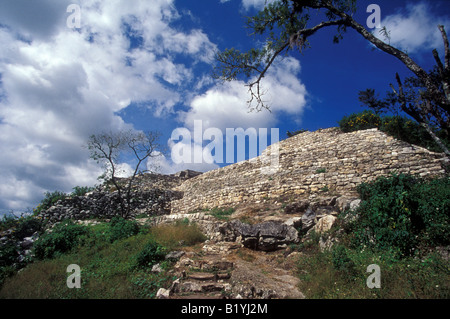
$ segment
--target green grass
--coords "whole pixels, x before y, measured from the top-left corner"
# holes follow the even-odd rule
[[[33,262],[21,271],[13,276],[6,279],[0,291],[0,298],[9,298],[20,299],[24,298],[43,299],[121,299],[154,298],[159,288],[168,288],[174,278],[167,271],[174,265],[166,260],[161,262],[162,268],[166,270],[158,274],[151,273],[151,264],[146,267],[137,267],[138,258],[151,241],[165,246],[165,251],[179,248],[184,245],[193,245],[206,239],[195,225],[189,225],[185,223],[177,223],[172,225],[140,230],[138,234],[110,242],[110,224],[101,224],[89,227],[89,235],[82,237],[79,246],[64,254],[59,254],[55,257]],[[66,284],[67,279],[70,274],[65,271],[70,264],[78,264],[81,269],[81,289],[69,289]],[[171,234],[177,234],[176,239],[169,240]]]
[[[299,288],[308,299],[446,299],[450,298],[450,283],[449,279],[450,273],[449,263],[436,254],[430,254],[421,259],[415,258],[407,258],[400,260],[386,252],[374,252],[370,251],[360,252],[345,248],[345,258],[340,258],[335,249],[328,251],[321,252],[317,245],[312,244],[304,251],[298,262],[297,269],[297,274],[301,282]],[[377,264],[381,271],[381,288],[375,288],[371,289],[367,287],[366,280],[372,274],[367,272],[367,267],[372,264]]]
[[[310,240],[292,248],[302,252],[298,262],[297,273],[301,281],[300,290],[309,298],[369,298],[396,299],[419,298],[450,299],[450,262],[436,252],[435,247],[449,247],[449,233],[450,181],[448,177],[431,180],[427,180],[412,176],[393,174],[389,177],[380,177],[375,182],[359,184],[358,191],[362,200],[361,205],[355,211],[346,211],[339,216],[338,221],[327,234],[312,234]],[[367,272],[367,267],[372,264],[379,265],[381,272],[381,288],[369,289],[366,284],[366,279],[372,274]],[[336,238],[338,242],[329,250],[321,251],[319,243],[321,238]]]
[[[235,211],[234,208],[213,208],[210,212],[209,214],[220,220],[228,221],[230,217],[234,212]]]

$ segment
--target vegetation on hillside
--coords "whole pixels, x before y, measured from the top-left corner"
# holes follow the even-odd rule
[[[436,247],[442,247],[445,251],[450,244],[450,177],[431,180],[426,180],[408,175],[393,175],[389,177],[381,177],[371,183],[363,183],[357,188],[363,202],[355,211],[347,211],[339,216],[339,222],[325,235],[312,234],[309,240],[294,248],[302,252],[298,265],[298,275],[301,280],[300,290],[309,298],[441,298],[448,299],[450,295],[450,264]],[[378,265],[381,270],[381,289],[368,289],[366,282],[368,276],[367,267],[372,264]],[[335,241],[331,249],[322,250],[319,244],[331,239]]]
[[[11,265],[6,265],[10,251],[3,246],[0,253],[3,261],[0,267],[2,274],[0,285],[0,298],[35,298],[70,299],[74,298],[103,299],[154,298],[159,288],[168,288],[174,278],[167,272],[172,266],[173,262],[163,259],[167,253],[183,246],[194,246],[206,239],[195,224],[182,221],[170,225],[150,227],[141,226],[133,221],[117,218],[111,223],[104,222],[93,226],[78,225],[69,220],[59,224],[49,232],[43,233],[34,246],[35,257],[19,274],[11,270]],[[66,284],[68,276],[67,266],[73,264],[79,265],[81,269],[81,289],[69,289]],[[159,262],[163,271],[159,273],[151,272],[152,266]]]
[[[338,122],[339,126],[343,132],[351,132],[368,129],[377,128],[387,134],[405,142],[423,147],[436,152],[442,152],[442,150],[436,142],[430,135],[425,128],[415,121],[403,116],[390,116],[377,114],[370,110],[364,110],[364,111],[345,116]],[[450,141],[441,130],[435,129],[436,135],[440,137],[441,142],[450,148]]]

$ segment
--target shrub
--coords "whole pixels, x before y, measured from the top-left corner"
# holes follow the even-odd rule
[[[42,222],[38,219],[32,216],[26,216],[28,217],[23,217],[19,219],[17,225],[15,229],[14,235],[16,239],[22,239],[26,237],[28,237],[34,234],[34,233],[42,230]]]
[[[374,128],[377,128],[387,134],[405,142],[423,147],[436,152],[443,152],[425,129],[418,123],[404,116],[382,116],[375,114],[370,110],[366,110],[360,113],[356,113],[343,117],[341,121],[338,122],[340,127],[343,132],[350,132]],[[450,142],[443,134],[440,130],[434,129],[434,131],[444,144],[450,147]]]
[[[110,241],[111,243],[117,240],[124,239],[135,235],[138,234],[139,230],[139,226],[136,221],[127,220],[121,217],[115,217],[111,219],[110,226],[109,235],[110,233]]]
[[[355,269],[355,264],[352,260],[348,255],[347,248],[341,245],[337,245],[333,247],[332,254],[332,260],[333,266],[335,270],[340,271],[345,275],[352,277],[354,277],[356,272]]]
[[[34,215],[38,215],[41,211],[49,209],[51,207],[59,201],[65,199],[67,196],[67,194],[63,192],[59,191],[55,191],[51,193],[47,192],[43,195],[45,195],[44,199],[42,199],[40,203],[34,210]]]
[[[61,254],[69,252],[79,244],[82,235],[88,234],[88,229],[84,226],[75,224],[69,220],[56,225],[51,231],[42,235],[34,244],[34,252],[37,259],[49,259]]]
[[[4,231],[12,228],[17,225],[18,221],[18,218],[11,213],[12,214],[6,215],[6,214],[1,217],[0,220],[0,231]]]
[[[210,213],[210,214],[218,219],[223,220],[228,220],[230,215],[231,215],[235,212],[234,208],[220,209],[222,208],[213,208]]]
[[[135,263],[136,267],[141,268],[151,267],[155,264],[164,259],[166,254],[166,250],[163,246],[159,244],[154,240],[152,238],[145,246],[136,256],[136,261]]]
[[[203,242],[208,238],[204,235],[195,223],[191,225],[184,220],[180,220],[175,223],[166,225],[161,225],[153,227],[150,231],[151,234],[155,240],[165,246],[170,248],[174,248],[181,245],[190,246]]]
[[[96,188],[92,187],[83,186],[85,187],[83,187],[77,186],[75,187],[74,187],[72,192],[71,195],[72,196],[83,196],[87,193],[90,192]]]
[[[382,122],[381,117],[375,114],[370,110],[366,110],[360,113],[354,113],[349,116],[344,117],[338,122],[340,127],[343,132],[351,132],[361,130],[376,128],[381,126]]]
[[[353,244],[360,248],[367,247],[384,250],[391,250],[399,256],[412,255],[419,245],[436,246],[450,244],[450,218],[448,214],[450,207],[450,181],[448,177],[429,181],[409,175],[399,174],[393,174],[389,177],[380,177],[372,183],[363,183],[357,187],[362,200],[360,207],[354,212],[347,213],[360,216],[353,223],[352,227]]]

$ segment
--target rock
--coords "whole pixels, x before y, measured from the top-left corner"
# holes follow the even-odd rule
[[[164,288],[160,288],[157,293],[156,296],[157,299],[169,299],[170,297],[170,290]]]
[[[293,217],[284,222],[287,225],[293,227],[297,229],[297,228],[301,227],[302,224],[301,217]]]
[[[245,224],[238,220],[234,220],[229,222],[225,229],[232,232],[235,240],[240,237],[244,246],[245,247],[256,250],[271,251],[278,249],[282,245],[298,242],[298,231],[293,227],[277,221],[270,221],[253,225]]]
[[[180,278],[179,278],[174,281],[173,282],[169,290],[170,291],[169,295],[176,294],[174,293],[179,293],[180,291]]]
[[[302,226],[302,230],[308,230],[313,227],[315,222],[316,212],[310,207],[309,207],[301,218]]]
[[[154,273],[160,273],[164,270],[160,267],[162,266],[158,263],[159,264],[153,265],[151,272]]]
[[[199,281],[211,281],[215,280],[215,274],[213,273],[202,272],[198,272],[196,273],[192,273],[188,275],[188,278],[191,279]]]
[[[350,204],[358,199],[356,198],[351,198],[344,196],[340,196],[342,197],[337,198],[335,206],[341,213],[345,211],[350,209]],[[355,205],[357,203],[354,203],[354,207]]]
[[[202,286],[198,283],[190,281],[185,281],[181,283],[180,287],[180,291],[183,292],[202,292]]]
[[[309,205],[309,201],[305,200],[301,201],[299,201],[294,203],[288,204],[285,206],[284,211],[287,214],[301,214],[305,212]]]
[[[337,217],[330,215],[328,215],[324,217],[319,219],[318,221],[312,229],[317,233],[321,234],[327,231],[329,231],[336,221],[337,219]]]
[[[166,255],[165,258],[167,260],[176,261],[181,258],[181,257],[185,255],[185,252],[183,251],[173,251]]]
[[[360,199],[356,199],[356,200],[351,201],[349,205],[349,209],[352,210],[357,210],[355,209],[359,208],[360,204],[361,204],[361,200]]]
[[[34,241],[32,237],[25,237],[20,243],[20,247],[25,250],[26,250],[30,249],[33,245]]]

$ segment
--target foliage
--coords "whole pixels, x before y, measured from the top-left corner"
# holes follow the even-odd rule
[[[450,244],[450,181],[449,177],[429,181],[409,175],[399,174],[393,174],[389,177],[380,177],[372,183],[363,183],[357,187],[362,200],[360,207],[355,211],[345,213],[355,216],[352,226],[352,246],[359,249],[369,248],[379,250],[392,251],[397,257],[412,256],[421,245],[433,246],[446,245]]]
[[[350,132],[368,129],[376,128],[380,127],[382,122],[380,116],[375,114],[372,111],[366,110],[360,113],[354,113],[348,116],[345,116],[338,122],[339,126],[343,132]]]
[[[166,253],[166,249],[162,245],[158,244],[155,240],[151,239],[145,246],[136,256],[136,267],[141,268],[151,267],[160,261],[164,260]]]
[[[286,133],[288,138],[295,136],[302,133],[308,132],[309,131],[305,129],[301,129],[296,131],[290,132],[292,131],[287,131],[287,133]]]
[[[91,187],[85,186],[81,187],[79,186],[75,186],[72,191],[71,196],[83,196],[89,192],[93,191],[95,188],[96,187]]]
[[[12,214],[4,214],[0,219],[0,231],[4,231],[12,228],[17,225],[18,221],[18,218]]]
[[[130,212],[131,207],[130,203],[132,198],[132,185],[135,178],[139,172],[139,168],[143,162],[147,161],[147,168],[149,165],[148,159],[162,155],[157,150],[158,146],[157,141],[159,134],[155,132],[136,132],[132,130],[114,132],[102,133],[95,135],[91,135],[87,143],[87,147],[90,152],[90,157],[104,167],[104,172],[99,178],[112,183],[118,193],[122,217],[127,218]],[[119,183],[120,165],[130,153],[133,158],[135,163],[134,170],[126,183]]]
[[[33,216],[25,216],[27,217],[22,217],[18,220],[17,225],[14,230],[14,237],[17,239],[22,239],[26,237],[32,236],[35,232],[39,232],[43,229],[42,221]]]
[[[45,192],[44,195],[45,196],[41,201],[39,205],[34,209],[34,215],[36,215],[43,211],[48,209],[54,205],[60,200],[61,200],[65,199],[68,195],[66,193],[57,190],[53,192]]]
[[[80,240],[83,235],[87,235],[88,230],[85,226],[74,224],[72,221],[68,220],[57,225],[49,232],[42,234],[34,244],[34,251],[36,259],[42,259],[51,258],[68,252],[77,247],[80,242]]]
[[[300,280],[299,289],[310,299],[341,299],[345,298],[356,299],[388,299],[431,298],[448,299],[450,295],[450,285],[448,278],[450,271],[446,261],[436,254],[430,254],[422,258],[406,257],[402,259],[397,259],[388,251],[359,251],[338,244],[330,250],[321,251],[317,246],[315,250],[309,249],[300,256],[297,266],[297,273]],[[365,283],[369,275],[367,271],[367,265],[376,264],[381,268],[381,289],[369,289]]]
[[[210,211],[210,215],[211,215],[218,219],[223,220],[228,220],[230,215],[231,215],[235,212],[234,208],[214,208]]]
[[[207,239],[206,237],[198,227],[196,224],[190,224],[188,220],[181,220],[174,223],[166,225],[159,225],[151,228],[150,232],[157,242],[161,244],[170,249],[175,248],[181,246],[191,246],[203,242]]]
[[[110,242],[114,242],[114,241],[127,238],[138,234],[139,230],[139,226],[136,221],[127,220],[121,217],[115,217],[111,219],[110,226],[109,234]]]
[[[430,150],[438,152],[442,151],[440,148],[424,128],[416,122],[409,119],[410,118],[399,116],[384,116],[375,113],[370,110],[365,110],[359,113],[354,113],[348,116],[343,117],[339,122],[339,126],[343,132],[350,132],[368,129],[377,128],[387,134],[411,144],[421,146]],[[450,146],[450,141],[444,137],[443,132],[437,130],[437,135],[441,137],[441,141]]]

